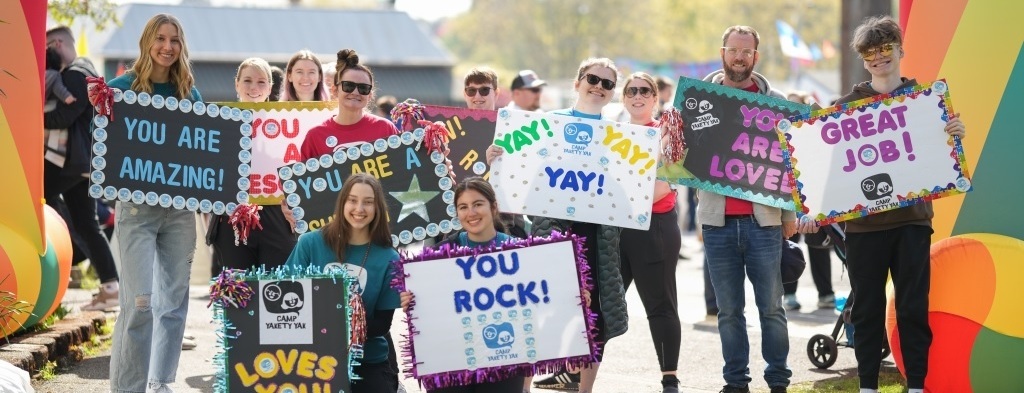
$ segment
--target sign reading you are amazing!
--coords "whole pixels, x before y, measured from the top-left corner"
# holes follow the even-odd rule
[[[221,214],[232,212],[237,204],[248,202],[250,148],[252,132],[250,111],[224,106],[130,91],[114,90],[114,103],[111,117],[96,114],[94,121],[90,195],[95,198],[115,199],[126,202]]]

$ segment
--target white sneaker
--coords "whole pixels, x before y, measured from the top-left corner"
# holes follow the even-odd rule
[[[101,288],[98,294],[94,296],[90,303],[81,307],[81,311],[112,311],[118,308],[120,304],[118,299],[119,295],[119,291],[109,292]]]
[[[146,393],[175,393],[167,384],[155,383],[150,382],[147,386]]]

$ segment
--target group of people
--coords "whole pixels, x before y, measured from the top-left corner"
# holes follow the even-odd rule
[[[46,162],[47,201],[62,199],[72,213],[73,226],[88,239],[89,253],[107,290],[111,286],[122,307],[114,329],[109,381],[113,392],[169,392],[178,366],[188,304],[188,285],[196,239],[196,214],[191,211],[117,201],[116,212],[119,261],[115,269],[110,250],[95,224],[95,204],[86,192],[92,110],[98,93],[85,79],[97,75],[87,60],[76,58],[71,31],[63,26],[47,31],[47,45],[61,57],[61,80],[74,99],[61,98],[46,116],[49,149],[64,146],[62,164]],[[627,332],[625,291],[635,284],[648,319],[664,392],[679,392],[680,325],[675,276],[680,247],[676,190],[663,180],[655,183],[651,230],[643,231],[553,218],[502,216],[492,186],[482,178],[456,179],[455,206],[463,229],[434,246],[499,247],[510,238],[569,231],[584,237],[594,286],[585,304],[596,316],[598,353],[593,364],[576,371],[569,367],[534,383],[530,374],[434,390],[438,392],[529,392],[532,387],[571,388],[593,393],[606,342]],[[353,383],[353,392],[394,392],[399,390],[397,356],[389,332],[396,308],[408,307],[415,294],[398,293],[388,285],[398,253],[392,246],[381,182],[367,174],[354,174],[343,183],[332,221],[321,230],[295,237],[293,215],[285,204],[260,207],[261,228],[253,231],[245,244],[237,243],[227,216],[212,216],[207,236],[217,265],[230,268],[339,265],[359,279],[359,295],[367,311],[364,357],[354,370],[361,378]],[[764,378],[772,392],[786,392],[792,373],[787,364],[789,341],[780,270],[782,239],[819,230],[812,222],[798,220],[793,212],[696,189],[696,219],[704,241],[707,271],[713,288],[723,360],[724,392],[747,392],[751,381],[744,290],[745,276],[752,283],[761,326]],[[848,222],[848,264],[858,304],[852,312],[862,393],[876,390],[884,328],[885,275],[891,271],[896,290],[901,343],[911,393],[922,391],[931,336],[927,321],[931,204],[925,203]],[[374,101],[375,77],[354,50],[342,49],[332,65],[325,65],[308,50],[295,53],[278,79],[267,61],[254,57],[241,62],[234,81],[239,102],[273,101],[273,85],[280,79],[280,101],[337,101],[337,113],[309,131],[300,148],[302,161],[400,132],[388,118],[370,113]],[[191,67],[185,33],[176,17],[162,13],[151,18],[141,32],[139,56],[126,73],[107,82],[108,87],[201,101]],[[668,99],[655,77],[641,72],[622,77],[612,60],[592,57],[580,63],[573,84],[576,96],[572,105],[553,114],[598,120],[618,91],[631,124],[660,127],[657,116]],[[917,83],[900,75],[902,31],[890,17],[875,17],[858,26],[851,46],[861,57],[872,79],[857,86],[840,104],[888,92]],[[724,68],[707,76],[706,82],[782,98],[765,77],[753,71],[760,58],[758,32],[745,25],[726,28],[719,53]],[[463,93],[468,108],[495,110],[499,82],[495,71],[479,66],[465,76]],[[545,82],[533,71],[523,70],[512,81],[512,109],[537,111]],[[963,138],[964,126],[957,116],[951,116],[944,132]],[[493,145],[487,152],[488,163],[500,158],[502,150]]]

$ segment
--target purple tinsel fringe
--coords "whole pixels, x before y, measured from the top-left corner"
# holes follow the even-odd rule
[[[400,260],[393,263],[395,273],[391,281],[391,287],[400,293],[406,291],[406,276],[404,265],[408,263],[483,254],[567,241],[573,241],[580,288],[580,307],[584,311],[587,337],[590,348],[590,355],[578,356],[540,361],[533,364],[527,363],[478,369],[473,371],[468,370],[422,375],[418,374],[416,357],[411,338],[419,333],[410,314],[415,305],[415,299],[410,303],[409,309],[405,314],[405,320],[408,325],[408,333],[402,335],[404,339],[401,345],[401,356],[408,367],[402,370],[407,376],[417,379],[427,390],[474,383],[499,381],[515,376],[553,373],[568,364],[574,367],[581,367],[595,363],[598,352],[598,343],[595,339],[597,331],[596,323],[597,315],[589,310],[584,299],[584,291],[592,291],[594,282],[585,255],[585,238],[571,233],[561,233],[555,230],[549,237],[532,237],[524,239],[511,239],[500,245],[476,248],[462,247],[449,244],[436,249],[427,248],[417,255],[402,255]],[[600,296],[592,292],[590,296]]]

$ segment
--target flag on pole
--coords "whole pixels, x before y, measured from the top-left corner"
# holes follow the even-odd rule
[[[798,35],[793,27],[786,23],[780,20],[776,20],[776,26],[779,34],[782,53],[786,56],[798,59],[811,61],[815,59],[810,48]]]

